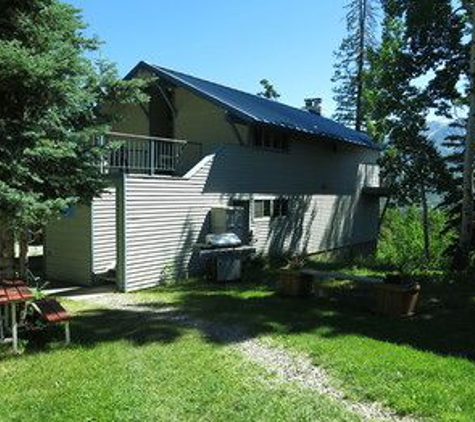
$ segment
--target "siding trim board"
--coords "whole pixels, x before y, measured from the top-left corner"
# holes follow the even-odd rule
[[[92,283],[96,282],[94,270],[96,258],[95,249],[96,244],[95,233],[96,220],[95,215],[93,202],[90,207],[90,212],[89,216],[90,220],[89,235],[90,239],[91,239],[89,247],[90,251],[90,263],[89,274],[90,282]]]
[[[122,292],[128,292],[127,267],[128,266],[127,257],[127,185],[126,181],[127,175],[123,174],[117,183],[116,200],[116,252],[117,256],[116,261],[116,282],[118,290]]]

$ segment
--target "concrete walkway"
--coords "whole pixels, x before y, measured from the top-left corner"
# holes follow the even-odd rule
[[[89,289],[85,291],[78,290],[73,294],[59,294],[69,299],[81,301],[96,305],[103,308],[132,311],[144,314],[144,319],[149,315],[158,316],[164,320],[174,322],[203,332],[206,336],[228,344],[232,348],[240,353],[250,361],[259,365],[275,376],[277,382],[293,383],[303,388],[310,388],[343,406],[347,410],[365,420],[400,421],[414,421],[414,419],[399,416],[394,412],[385,408],[378,403],[358,402],[348,399],[342,391],[335,387],[325,370],[313,364],[309,358],[302,354],[294,354],[285,349],[248,335],[242,327],[219,324],[204,320],[190,317],[172,306],[166,307],[157,307],[155,303],[145,303],[138,301],[133,295],[113,293],[106,291]]]
[[[102,297],[105,295],[111,295],[116,294],[117,291],[115,286],[112,284],[105,284],[107,285],[89,286],[48,286],[43,289],[43,293],[49,296],[55,296],[83,301],[87,301],[92,300],[97,297]]]

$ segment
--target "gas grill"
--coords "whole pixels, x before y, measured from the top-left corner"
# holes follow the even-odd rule
[[[243,245],[239,237],[234,233],[221,233],[219,234],[210,234],[206,236],[205,243],[196,245],[199,251],[199,255],[206,265],[208,275],[212,280],[220,282],[233,281],[241,280],[241,275],[242,259],[254,253],[255,249],[254,247]]]
[[[231,233],[209,234],[206,237],[205,245],[210,249],[233,248],[241,246],[242,243],[239,237],[235,233],[229,232]]]

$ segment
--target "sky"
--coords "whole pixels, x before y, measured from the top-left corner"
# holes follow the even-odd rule
[[[101,53],[103,57],[116,63],[122,76],[142,60],[253,93],[259,92],[259,81],[264,78],[270,81],[281,95],[280,101],[298,107],[302,106],[304,98],[323,97],[323,114],[330,117],[335,107],[332,98],[333,55],[345,34],[345,5],[347,0],[116,0],[67,0],[73,5],[83,10],[84,21],[89,25],[88,33],[97,35],[104,43]]]

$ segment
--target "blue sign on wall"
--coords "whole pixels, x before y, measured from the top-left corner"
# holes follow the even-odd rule
[[[63,212],[63,216],[66,218],[72,218],[75,216],[76,212],[76,207],[74,206],[68,206]]]

